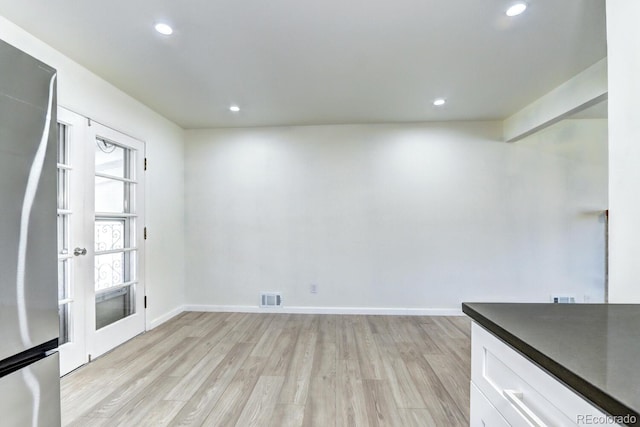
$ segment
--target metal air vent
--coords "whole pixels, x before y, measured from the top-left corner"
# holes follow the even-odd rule
[[[260,296],[260,307],[282,307],[282,298],[281,293],[275,292],[262,292]]]

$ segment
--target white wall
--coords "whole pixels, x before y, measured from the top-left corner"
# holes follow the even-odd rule
[[[624,0],[607,0],[607,27],[609,70],[609,158],[610,180],[609,184],[610,198],[610,236],[609,289],[611,302],[640,303],[640,122],[639,118],[640,104],[640,53],[637,48],[640,44],[640,2]]]
[[[184,192],[184,133],[182,129],[58,52],[0,16],[0,38],[48,64],[58,69],[58,101],[60,105],[146,142],[147,157],[151,164],[146,176],[146,221],[150,234],[146,247],[146,272],[149,307],[147,311],[147,324],[153,326],[181,307],[184,302],[184,212],[183,208]]]
[[[187,305],[257,307],[259,291],[282,291],[286,307],[329,307],[437,309],[458,309],[461,301],[548,301],[552,292],[590,297],[592,303],[604,300],[604,226],[599,211],[606,209],[607,186],[606,120],[573,120],[561,122],[516,144],[500,143],[502,127],[496,122],[383,125],[361,125],[203,130],[186,131],[187,247]],[[318,284],[318,295],[308,292],[311,283]]]

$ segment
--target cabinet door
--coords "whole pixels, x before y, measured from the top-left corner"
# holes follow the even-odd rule
[[[470,427],[510,427],[506,421],[498,411],[486,398],[478,388],[471,382],[471,388],[470,399],[471,403],[470,412]]]

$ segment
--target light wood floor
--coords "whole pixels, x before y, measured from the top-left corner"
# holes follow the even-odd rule
[[[186,312],[153,330],[138,337],[62,379],[62,408],[64,425],[85,426],[274,426],[468,426],[470,359],[470,322],[463,317],[308,315]]]

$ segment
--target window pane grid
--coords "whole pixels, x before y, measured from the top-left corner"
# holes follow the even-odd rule
[[[137,184],[137,181],[132,179],[119,177],[107,174],[100,173],[96,173],[95,176],[98,177],[123,182],[135,184]]]
[[[94,257],[95,261],[96,325],[98,329],[135,313],[135,289],[137,281],[137,272],[136,223],[137,219],[135,201],[137,185],[135,178],[135,151],[129,148],[102,138],[97,138],[95,152],[95,186]]]
[[[57,128],[58,139],[57,144],[57,206],[58,210],[57,219],[58,278],[59,322],[59,346],[71,341],[71,303],[73,295],[71,291],[72,263],[69,253],[70,231],[70,220],[71,208],[69,198],[71,168],[70,164],[69,141],[69,129],[67,125],[58,123]]]

